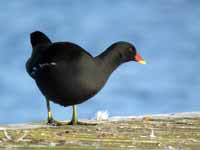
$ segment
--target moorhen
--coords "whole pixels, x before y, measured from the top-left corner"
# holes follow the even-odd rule
[[[126,42],[121,41],[113,44],[98,56],[94,57],[81,47],[76,44],[69,42],[58,42],[52,43],[48,37],[43,33],[39,31],[34,31],[36,32],[31,33],[30,37],[32,48],[32,55],[28,60],[26,64],[26,68],[28,73],[35,81],[37,85],[42,93],[46,98],[47,107],[48,111],[48,123],[53,124],[59,124],[57,121],[53,120],[51,111],[49,101],[50,100],[65,107],[68,106],[73,106],[73,115],[70,124],[82,124],[77,119],[76,105],[85,102],[96,94],[102,89],[112,72],[120,65],[126,62],[135,61],[141,64],[145,64],[146,63],[140,56],[136,51],[136,49],[133,44]]]

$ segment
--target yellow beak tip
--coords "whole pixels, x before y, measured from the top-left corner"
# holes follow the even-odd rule
[[[142,60],[137,62],[141,64],[146,64],[146,61]]]

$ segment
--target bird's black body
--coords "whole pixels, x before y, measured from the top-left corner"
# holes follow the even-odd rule
[[[64,106],[79,104],[87,100],[92,97],[102,89],[111,73],[121,64],[128,61],[133,60],[136,53],[134,46],[126,42],[118,42],[112,45],[100,55],[96,57],[91,56],[89,53],[79,46],[75,44],[68,42],[59,42],[53,43],[42,33],[37,31],[31,34],[31,41],[33,48],[32,56],[29,59],[26,64],[26,68],[28,73],[32,76],[36,82],[43,95],[52,101],[61,105]]]

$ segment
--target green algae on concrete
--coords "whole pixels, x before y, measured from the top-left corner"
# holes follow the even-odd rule
[[[82,125],[72,126],[69,125],[57,127],[48,126],[43,123],[34,123],[38,128],[12,128],[0,127],[0,148],[33,149],[72,149],[76,150],[87,149],[87,150],[94,149],[116,150],[117,149],[134,149],[145,150],[149,149],[156,150],[164,149],[168,150],[169,149],[200,150],[200,117],[187,118],[183,117],[177,118],[162,118],[157,119],[149,117],[145,117],[140,119],[128,119],[112,121],[103,121],[96,125],[86,126]]]

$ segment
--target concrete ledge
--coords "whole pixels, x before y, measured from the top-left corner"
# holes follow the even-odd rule
[[[99,124],[95,125],[84,126],[86,125],[69,126],[69,125],[57,127],[50,126],[43,123],[12,124],[8,125],[0,125],[0,149],[11,148],[19,149],[23,148],[28,149],[50,149],[48,148],[57,149],[75,149],[79,150],[84,149],[90,150],[91,149],[104,149],[109,150],[116,149],[134,149],[145,150],[150,149],[155,150],[159,149],[170,150],[180,149],[187,150],[199,150],[200,144],[200,113],[196,112],[191,113],[162,114],[156,115],[136,116],[120,117],[112,117],[107,120],[85,120],[85,121],[94,123],[95,122]]]

